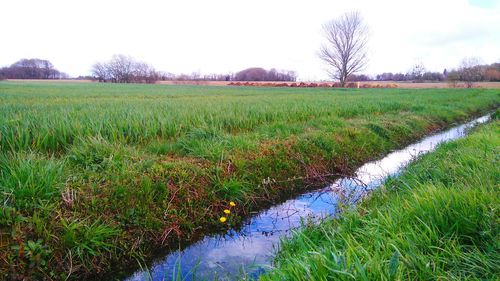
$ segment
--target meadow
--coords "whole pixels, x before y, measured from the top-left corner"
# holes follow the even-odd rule
[[[499,167],[500,125],[497,112],[497,120],[477,130],[464,139],[442,145],[433,153],[426,155],[411,165],[401,176],[391,179],[360,205],[344,212],[340,219],[324,221],[318,226],[307,226],[303,231],[295,233],[292,239],[282,242],[282,247],[275,261],[275,267],[259,280],[491,280],[497,280],[500,275],[500,246],[500,228],[498,222],[498,207],[500,203],[500,171]]]
[[[157,249],[195,240],[203,234],[236,226],[247,213],[291,196],[308,188],[326,183],[339,174],[348,174],[362,163],[380,156],[427,134],[494,109],[500,105],[500,89],[385,89],[269,88],[69,83],[0,82],[0,267],[0,279],[76,279],[100,276],[119,266],[143,261]],[[232,210],[225,223],[219,221],[225,208]],[[236,207],[229,207],[229,201],[235,201]]]

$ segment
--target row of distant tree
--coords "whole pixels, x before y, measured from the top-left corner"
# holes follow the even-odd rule
[[[458,82],[463,81],[468,88],[472,87],[473,83],[483,81],[500,81],[500,63],[494,63],[490,65],[481,65],[478,58],[469,58],[463,60],[460,66],[457,70],[453,70],[447,73],[446,77],[452,86],[456,86]]]
[[[202,75],[196,72],[189,74],[181,74],[177,75],[166,72],[158,71],[151,65],[137,60],[129,56],[121,55],[114,55],[110,60],[96,63],[91,67],[91,76],[80,76],[79,79],[90,79],[102,82],[125,83],[154,83],[157,81],[261,81],[287,81],[292,82],[296,81],[297,76],[294,71],[280,71],[275,69],[267,70],[260,68],[249,68],[236,73],[222,74],[212,74]],[[68,79],[68,75],[57,70],[49,60],[36,59],[23,59],[7,67],[0,68],[0,79]]]
[[[153,83],[160,81],[278,81],[295,82],[297,77],[296,73],[292,71],[279,71],[275,69],[268,70],[261,68],[249,68],[236,73],[224,74],[215,74],[201,75],[197,73],[175,75],[171,73],[158,71],[152,66],[144,62],[138,61],[131,57],[122,55],[115,55],[110,60],[94,64],[91,69],[92,75],[80,78],[92,79],[101,82],[128,83]],[[418,64],[406,73],[398,73],[386,72],[373,77],[363,74],[352,74],[348,76],[347,81],[396,81],[429,82],[447,81],[452,84],[463,82],[470,88],[474,82],[485,81],[500,81],[500,62],[487,65],[480,64],[479,60],[475,58],[469,58],[463,60],[458,68],[441,72],[427,71],[422,64]],[[22,59],[7,67],[0,68],[0,78],[13,79],[67,79],[68,75],[56,69],[49,60],[36,59]]]
[[[120,55],[115,55],[109,61],[96,63],[92,67],[92,78],[102,82],[133,83],[153,83],[159,80],[165,81],[170,80],[184,81],[188,80],[199,81],[296,81],[296,73],[292,71],[279,71],[275,69],[267,70],[260,68],[249,68],[234,74],[217,74],[201,75],[198,73],[175,75],[170,73],[157,71],[150,65],[146,63],[137,61],[131,57]]]
[[[279,71],[275,69],[266,70],[262,68],[249,68],[236,73],[222,74],[210,74],[202,75],[196,72],[189,74],[183,74],[177,75],[170,73],[162,73],[161,80],[182,81],[283,81],[292,82],[296,81],[297,77],[296,73],[293,71]]]
[[[9,79],[64,79],[69,77],[68,75],[56,69],[50,61],[41,59],[35,59],[22,59],[18,61],[7,67],[0,68],[0,78]]]
[[[448,70],[446,69],[442,72],[436,72],[426,71],[424,66],[420,64],[415,65],[411,70],[406,73],[397,73],[387,72],[370,77],[370,76],[363,74],[353,74],[348,77],[347,81],[368,81],[372,80],[381,81],[400,81],[423,82],[434,82],[447,81],[451,83],[465,82],[468,87],[470,83],[484,81],[500,81],[500,63],[495,63],[488,65],[484,65],[480,64],[479,60],[475,58],[468,58],[463,60],[457,69]]]

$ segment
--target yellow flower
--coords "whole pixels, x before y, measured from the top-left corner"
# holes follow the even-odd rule
[[[226,208],[223,212],[228,215],[232,212],[231,211],[227,209]]]
[[[235,207],[236,206],[235,202],[232,201],[228,204],[232,207]]]
[[[227,218],[226,217],[222,217],[219,219],[221,223],[222,223],[226,222]]]

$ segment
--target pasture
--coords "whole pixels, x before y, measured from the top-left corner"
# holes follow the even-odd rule
[[[277,88],[70,83],[0,82],[0,256],[0,278],[12,279],[33,278],[75,279],[98,276],[121,264],[136,263],[150,256],[158,248],[196,240],[200,235],[237,225],[247,213],[288,197],[308,188],[328,182],[333,174],[347,174],[361,164],[424,135],[496,108],[500,105],[500,89],[345,89],[323,88]],[[219,220],[231,200],[237,203],[225,222]]]

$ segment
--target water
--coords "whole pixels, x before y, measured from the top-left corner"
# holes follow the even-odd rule
[[[230,230],[223,235],[207,236],[202,240],[182,250],[171,253],[162,259],[156,262],[146,271],[138,271],[125,280],[170,280],[174,275],[180,274],[184,280],[193,280],[193,272],[198,280],[211,279],[218,277],[223,280],[232,280],[243,272],[252,277],[257,277],[271,262],[281,237],[290,235],[291,230],[299,228],[305,219],[309,221],[317,221],[327,217],[336,215],[338,202],[354,204],[370,191],[383,183],[388,177],[397,175],[401,170],[418,156],[434,150],[438,144],[465,136],[470,128],[490,120],[489,115],[440,133],[426,137],[417,143],[410,145],[404,149],[392,152],[382,159],[368,163],[359,168],[353,177],[340,178],[327,187],[303,194],[295,198],[270,208],[248,219],[242,228],[238,231]]]

